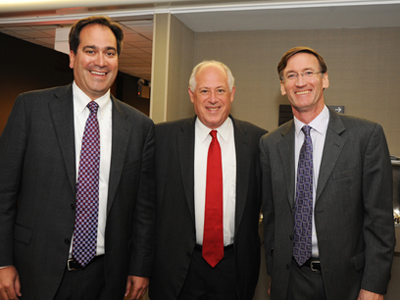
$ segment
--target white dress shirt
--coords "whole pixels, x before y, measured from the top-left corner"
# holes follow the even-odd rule
[[[110,95],[110,90],[105,95],[95,100],[99,106],[97,116],[99,124],[100,136],[100,167],[99,190],[99,208],[98,221],[97,244],[96,255],[104,254],[104,248],[105,232],[107,212],[107,203],[111,157],[112,135],[112,105]],[[78,177],[79,164],[82,139],[86,122],[90,112],[86,106],[91,100],[76,84],[74,80],[73,87],[73,96],[75,145],[76,171],[76,177]],[[72,243],[71,244],[70,253],[72,253]]]
[[[236,185],[236,158],[233,123],[231,119],[229,118],[218,128],[214,130],[218,131],[217,136],[221,149],[223,181],[223,216],[224,246],[232,244],[234,240],[235,222]],[[206,185],[207,163],[208,151],[212,138],[210,134],[211,129],[207,127],[197,118],[195,124],[195,148],[194,157],[195,161],[194,166],[194,191],[195,213],[196,235],[196,243],[202,245],[203,241],[205,204]]]
[[[312,122],[307,124],[312,127],[310,134],[312,139],[313,149],[313,169],[314,173],[313,178],[313,205],[312,228],[312,257],[319,257],[318,241],[317,236],[315,222],[315,218],[314,214],[315,208],[316,194],[318,182],[320,168],[324,145],[330,116],[329,111],[325,105],[323,110]],[[302,130],[301,130],[304,125],[306,125],[294,117],[295,133],[295,181],[297,184],[297,173],[300,150],[304,142],[304,134]],[[296,184],[295,186],[295,196],[296,194]]]

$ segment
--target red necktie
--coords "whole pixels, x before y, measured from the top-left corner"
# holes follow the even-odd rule
[[[217,131],[213,130],[210,132],[212,139],[208,152],[207,169],[206,194],[205,214],[204,231],[202,253],[203,258],[208,262],[211,267],[215,267],[224,256],[223,229],[223,196],[221,150],[217,137]]]

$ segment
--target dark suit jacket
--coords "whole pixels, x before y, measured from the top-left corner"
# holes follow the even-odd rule
[[[196,242],[194,200],[194,149],[195,117],[187,119],[156,125],[156,136],[157,200],[157,232],[156,251],[153,276],[150,283],[150,299],[155,300],[171,300],[177,298],[184,283]],[[236,204],[234,250],[236,256],[238,300],[252,299],[258,279],[260,259],[260,243],[258,233],[258,224],[261,201],[261,175],[258,144],[260,138],[266,131],[249,123],[233,119],[237,166]]]
[[[384,294],[389,280],[394,246],[394,232],[392,202],[392,180],[391,165],[385,137],[381,126],[372,122],[338,114],[331,110],[321,164],[314,211],[324,286],[328,300],[357,299],[360,288]],[[260,143],[263,178],[263,207],[267,270],[272,279],[272,299],[286,299],[293,245],[295,176],[294,155],[294,124],[292,120],[261,139]]]
[[[0,266],[15,265],[20,276],[23,299],[33,300],[37,299],[44,300],[53,298],[61,281],[68,257],[71,238],[74,230],[76,182],[72,86],[67,86],[26,93],[18,96],[0,140]],[[155,207],[154,156],[155,150],[153,122],[138,111],[112,97],[112,152],[105,238],[105,253],[106,287],[110,299],[123,299],[128,274],[149,277],[151,273],[154,243]]]

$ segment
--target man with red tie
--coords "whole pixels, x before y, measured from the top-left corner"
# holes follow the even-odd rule
[[[156,250],[153,274],[150,284],[150,300],[233,299],[252,299],[258,279],[260,262],[260,242],[258,234],[258,226],[260,207],[260,172],[258,143],[260,138],[267,131],[247,122],[237,120],[230,115],[231,104],[235,95],[234,77],[227,66],[218,61],[204,61],[193,69],[189,82],[189,93],[196,115],[190,118],[156,125],[157,209],[157,219]]]

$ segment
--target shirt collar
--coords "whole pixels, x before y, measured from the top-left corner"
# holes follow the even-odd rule
[[[223,124],[219,127],[214,130],[218,131],[219,135],[223,140],[228,141],[230,135],[229,134],[233,127],[232,120],[228,117]],[[211,129],[206,126],[201,122],[199,118],[196,118],[195,127],[196,133],[200,139],[201,142],[204,142],[206,140],[210,133]]]
[[[77,85],[75,81],[73,83],[73,98],[75,110],[77,113],[81,113],[86,108],[87,104],[91,101],[90,97],[85,94]],[[104,95],[94,100],[99,106],[99,110],[104,110],[107,106],[111,104],[110,97],[110,90],[108,90]]]
[[[328,109],[325,104],[323,111],[322,109],[322,111],[313,121],[308,124],[309,125],[316,131],[323,135],[326,133],[329,121],[330,114]],[[295,117],[294,116],[294,120],[295,130],[296,136],[299,136],[301,130],[304,125],[308,125],[300,121]]]

